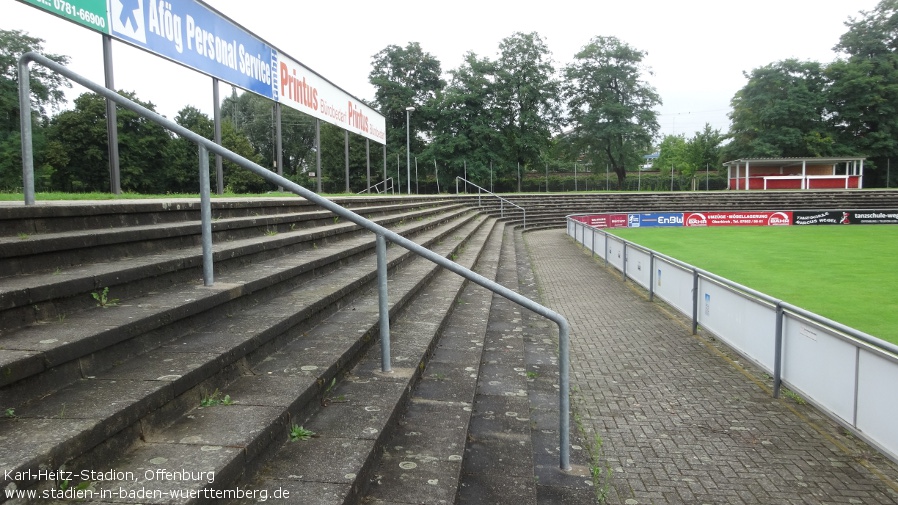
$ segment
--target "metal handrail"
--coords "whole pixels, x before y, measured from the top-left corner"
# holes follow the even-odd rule
[[[204,284],[212,285],[211,198],[209,180],[208,151],[215,153],[272,183],[296,194],[315,204],[376,234],[377,271],[383,372],[390,371],[389,357],[389,317],[387,295],[386,239],[531,311],[556,323],[559,333],[559,417],[560,465],[561,470],[570,470],[570,383],[569,379],[570,325],[562,315],[528,298],[470,270],[305,188],[257,164],[250,161],[117,93],[89,80],[59,64],[37,53],[27,52],[19,60],[18,66],[25,205],[35,204],[32,142],[29,62],[35,62],[154,122],[199,145]]]
[[[378,188],[378,186],[383,185],[384,189],[383,193],[385,194],[391,191],[395,194],[393,182],[393,177],[388,177],[388,178],[369,187],[363,190],[356,193],[357,194],[369,193],[373,188],[379,195],[381,192]]]
[[[463,177],[457,175],[456,180],[456,195],[460,194],[458,184],[459,180],[464,182],[467,185],[475,186],[478,190],[478,206],[482,208],[481,193],[486,193],[500,200],[500,217],[504,218],[504,204],[506,203],[521,210],[523,214],[523,227],[526,231],[526,209],[516,204],[505,198],[499,196],[474,183],[467,180]],[[464,190],[467,190],[466,186]]]

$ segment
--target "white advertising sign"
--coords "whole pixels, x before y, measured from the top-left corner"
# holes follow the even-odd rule
[[[322,120],[338,126],[349,131],[363,136],[381,144],[385,144],[385,117],[338,88],[306,67],[282,54],[277,54],[277,66],[278,100],[285,105]]]

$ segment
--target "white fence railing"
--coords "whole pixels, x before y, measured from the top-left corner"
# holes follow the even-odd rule
[[[693,334],[699,325],[771,375],[774,380],[774,395],[778,396],[782,383],[894,460],[898,462],[898,386],[898,346],[882,340],[638,245],[572,219],[568,216],[567,234],[621,272],[623,277],[647,289],[651,300],[656,296],[692,319]]]

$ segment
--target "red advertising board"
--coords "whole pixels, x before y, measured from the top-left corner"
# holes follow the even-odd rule
[[[788,212],[778,211],[774,212],[762,211],[744,211],[740,212],[697,212],[684,214],[684,225],[693,227],[710,226],[775,226],[788,225],[792,224],[792,212]]]
[[[573,219],[584,223],[590,226],[598,228],[605,228],[628,227],[628,214],[597,214],[595,215],[589,215],[573,216]]]

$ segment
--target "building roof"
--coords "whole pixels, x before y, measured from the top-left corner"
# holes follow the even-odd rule
[[[849,162],[865,161],[866,157],[787,157],[785,158],[759,158],[739,159],[726,162],[722,164],[727,167],[734,166],[739,166],[748,164],[751,166],[774,166],[779,167],[799,165],[803,163],[814,164],[831,164]]]

